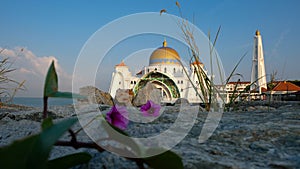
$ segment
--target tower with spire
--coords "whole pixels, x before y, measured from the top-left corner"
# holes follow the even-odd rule
[[[252,92],[253,91],[258,92],[260,95],[264,89],[267,89],[266,74],[265,69],[264,56],[263,51],[262,38],[259,30],[256,30],[256,32],[254,38],[253,55],[252,64],[251,83],[252,84],[250,88]]]

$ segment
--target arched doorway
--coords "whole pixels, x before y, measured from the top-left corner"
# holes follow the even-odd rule
[[[180,98],[180,93],[174,81],[166,75],[162,73],[158,72],[150,72],[140,79],[136,85],[135,86],[133,91],[135,93],[139,92],[137,91],[142,88],[149,82],[155,85],[155,87],[161,90],[162,97],[163,101],[171,101],[175,98]]]

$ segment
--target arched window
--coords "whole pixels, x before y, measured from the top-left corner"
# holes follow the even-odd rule
[[[176,69],[174,67],[173,72],[176,73]]]
[[[164,73],[167,73],[167,68],[165,66],[164,71]]]

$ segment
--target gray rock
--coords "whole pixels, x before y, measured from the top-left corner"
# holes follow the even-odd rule
[[[273,111],[263,110],[259,111],[225,112],[217,128],[212,135],[206,142],[199,144],[198,139],[207,116],[206,112],[199,112],[192,129],[188,132],[186,137],[178,144],[171,149],[183,158],[184,168],[191,168],[195,169],[199,168],[240,169],[246,169],[250,168],[257,169],[291,168],[292,169],[299,168],[300,164],[300,121],[299,106],[289,106],[288,110],[277,109]],[[8,144],[15,140],[40,131],[40,123],[31,120],[30,114],[34,114],[35,111],[29,110],[23,111],[7,111],[1,110],[5,115],[0,121],[0,145],[3,146]],[[189,108],[181,109],[177,106],[165,106],[162,115],[150,123],[136,123],[131,121],[126,131],[130,135],[139,138],[152,136],[156,136],[170,128],[175,122],[180,111],[184,113],[189,113]],[[112,153],[106,152],[99,153],[97,150],[83,148],[76,150],[69,147],[55,147],[51,153],[51,158],[55,158],[64,155],[76,152],[83,151],[90,153],[93,157],[88,166],[78,166],[84,168],[115,168],[119,169],[124,168],[138,168],[135,163]],[[60,113],[65,111],[72,112],[72,107],[57,107],[51,110],[67,117],[69,113]],[[78,141],[92,141],[84,132],[80,132],[78,135]],[[81,127],[79,123],[71,127],[76,131]],[[62,139],[69,140],[68,132]],[[177,137],[175,136],[165,141],[167,142]],[[278,102],[276,107],[283,107]],[[256,107],[252,102],[249,106]],[[10,113],[14,120],[8,117]],[[95,111],[97,111],[97,105],[95,105]],[[258,104],[265,106],[262,102]],[[244,106],[245,110],[248,107]]]
[[[113,100],[109,93],[105,92],[102,91],[95,87],[91,86],[88,86],[80,88],[80,95],[87,96],[87,99],[81,99],[78,101],[83,102],[88,102],[90,104],[98,104],[113,105]]]
[[[116,91],[115,100],[114,98],[115,104],[127,106],[131,106],[132,104],[133,98],[133,94],[132,90],[128,89],[119,89]]]
[[[0,142],[0,146],[4,146],[10,144],[14,141],[20,139],[21,139],[30,135],[38,133],[40,130],[40,123],[38,122],[33,121],[29,120],[19,120],[21,121],[8,120],[6,123],[1,125],[0,130],[1,128],[0,137],[1,135]]]
[[[153,84],[148,82],[142,89],[140,89],[133,100],[133,105],[136,106],[141,106],[145,104],[148,100],[152,100],[155,104],[161,104],[161,91],[154,86]]]
[[[268,165],[268,166],[275,169],[294,169],[295,167],[295,165],[288,163],[287,163],[284,161],[275,161],[271,163]]]
[[[175,101],[175,105],[180,106],[180,105],[183,106],[188,106],[189,105],[189,101],[187,99],[183,98],[180,98]]]
[[[4,113],[0,113],[0,120],[7,116],[8,114],[8,112],[2,112]]]

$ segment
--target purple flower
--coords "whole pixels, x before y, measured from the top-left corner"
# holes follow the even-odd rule
[[[125,106],[120,106],[116,105],[111,108],[111,109],[106,115],[106,119],[110,124],[123,130],[126,129],[127,126],[129,122],[128,117],[128,113]]]
[[[148,99],[147,103],[142,106],[141,106],[140,110],[144,116],[152,116],[156,117],[159,116],[159,112],[161,107],[160,105],[154,103],[153,101],[149,100]]]

